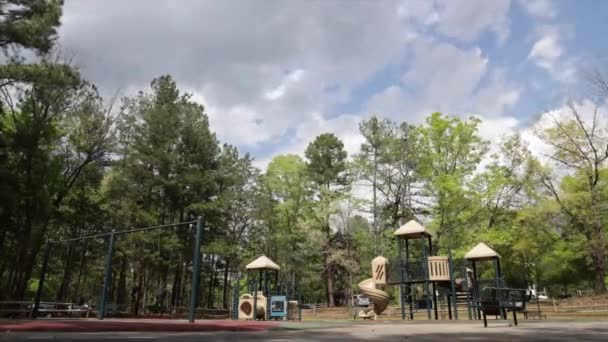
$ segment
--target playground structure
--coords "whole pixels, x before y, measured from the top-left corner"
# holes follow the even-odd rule
[[[452,319],[452,309],[457,320],[456,305],[452,306],[452,302],[455,304],[455,285],[453,276],[453,264],[451,256],[432,256],[433,248],[431,234],[418,222],[411,220],[394,232],[398,243],[398,259],[392,261],[380,256],[375,258],[372,262],[372,271],[373,277],[360,283],[359,288],[364,294],[368,295],[374,304],[374,315],[378,315],[388,307],[389,295],[382,289],[389,285],[399,285],[400,291],[401,317],[413,319],[414,311],[415,293],[421,285],[428,318],[431,319],[431,310],[434,309],[435,319],[438,319],[437,300],[437,288],[444,289],[442,293],[446,295],[448,303],[448,311],[450,319]],[[414,251],[415,243],[419,245],[418,249]],[[372,312],[367,312],[364,316],[370,316]]]
[[[233,302],[239,307],[233,307],[233,319],[246,320],[266,320],[273,319],[277,320],[288,319],[294,319],[297,310],[299,319],[301,319],[301,313],[299,309],[298,301],[290,300],[289,293],[282,293],[278,278],[280,267],[266,256],[261,256],[247,265],[246,264],[247,278],[247,282],[249,293],[239,296],[239,285],[234,287]],[[258,278],[256,282],[256,272],[258,272]]]
[[[432,311],[434,311],[434,318],[438,321],[438,295],[446,298],[449,319],[458,319],[457,294],[453,259],[450,251],[446,257],[433,255],[432,235],[418,222],[411,220],[394,232],[398,245],[398,259],[391,261],[381,256],[372,260],[372,277],[361,282],[358,286],[361,292],[369,297],[373,304],[373,310],[362,310],[357,316],[364,318],[375,318],[387,308],[389,301],[388,293],[383,290],[389,285],[399,285],[399,294],[402,319],[413,319],[416,308],[426,308],[428,320],[432,318]],[[499,314],[506,319],[506,311],[512,311],[517,325],[515,312],[525,310],[525,304],[529,297],[529,291],[508,288],[500,271],[500,255],[481,242],[465,255],[465,275],[464,284],[457,284],[461,288],[465,288],[467,308],[470,319],[480,319],[483,311],[484,325],[487,326],[486,315]],[[495,274],[493,278],[481,279],[477,273],[477,262],[494,261]],[[423,300],[416,300],[418,291],[421,287]],[[471,313],[476,310],[476,315]],[[472,268],[470,272],[468,266]]]
[[[201,255],[201,248],[202,236],[204,228],[204,221],[202,217],[198,217],[196,220],[187,221],[161,225],[130,229],[119,231],[112,230],[111,232],[84,236],[75,238],[59,240],[50,240],[46,242],[44,249],[45,250],[37,289],[33,303],[30,305],[26,303],[24,304],[29,312],[29,318],[34,319],[38,317],[39,312],[48,314],[55,313],[68,313],[85,311],[87,315],[91,311],[88,306],[86,310],[81,309],[75,310],[71,308],[57,308],[57,303],[53,303],[54,308],[50,310],[46,309],[49,305],[42,301],[49,262],[52,250],[59,250],[68,243],[81,243],[86,241],[104,238],[106,243],[106,251],[104,261],[102,286],[98,304],[96,308],[98,320],[103,320],[112,307],[109,296],[109,290],[112,280],[113,257],[115,250],[115,244],[118,237],[128,234],[147,231],[171,229],[184,229],[188,230],[195,228],[193,243],[191,289],[190,304],[188,310],[188,320],[192,323],[195,321],[199,298],[200,289]]]
[[[471,286],[469,291],[470,297],[468,310],[470,319],[472,310],[476,319],[481,319],[481,315],[483,314],[484,327],[487,327],[487,315],[500,315],[503,319],[507,319],[507,311],[511,311],[513,315],[514,324],[517,325],[517,319],[516,312],[525,311],[527,303],[531,297],[531,290],[523,289],[508,288],[500,269],[500,255],[483,243],[479,243],[465,255],[466,264],[472,268],[472,277]],[[493,262],[494,274],[493,278],[480,279],[477,269],[477,262],[489,262]]]

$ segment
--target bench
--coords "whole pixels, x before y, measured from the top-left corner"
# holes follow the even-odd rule
[[[541,320],[544,316],[544,319],[547,319],[547,315],[542,312],[544,311],[535,310],[531,311],[527,310],[524,310],[522,313],[524,314],[524,318],[527,319],[529,319],[529,317],[537,317]]]
[[[495,315],[506,316],[507,311],[511,311],[513,314],[514,325],[518,325],[516,312],[521,312],[526,311],[526,303],[530,298],[530,294],[528,290],[522,289],[489,287],[484,287],[481,292],[478,307],[483,313],[484,327],[487,327],[487,315]]]

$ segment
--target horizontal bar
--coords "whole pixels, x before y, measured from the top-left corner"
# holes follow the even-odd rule
[[[173,227],[196,223],[196,219],[191,221],[189,221],[162,225],[146,227],[114,232],[115,235],[120,235],[129,233],[159,229],[164,228]],[[110,232],[106,233],[103,233],[74,238],[59,240],[52,240],[48,242],[54,244],[57,243],[62,243],[94,238],[108,236],[112,233]]]
[[[102,233],[98,234],[91,235],[75,238],[66,239],[60,240],[51,240],[48,242],[52,244],[57,243],[62,243],[76,241],[82,240],[95,238],[99,237],[103,237],[111,234],[109,233]]]
[[[188,224],[192,224],[196,223],[196,220],[184,222],[170,224],[155,226],[139,228],[123,231],[119,231],[114,233],[115,235],[119,234],[123,234],[136,232],[143,231],[158,229],[172,227],[184,225]]]

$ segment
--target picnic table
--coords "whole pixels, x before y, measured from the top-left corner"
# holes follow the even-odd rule
[[[487,315],[499,315],[506,319],[506,313],[510,310],[513,314],[514,325],[518,325],[516,312],[526,312],[526,302],[530,300],[531,295],[529,290],[523,289],[492,287],[486,287],[481,290],[479,300],[477,304],[478,309],[483,312],[484,327],[487,327]]]

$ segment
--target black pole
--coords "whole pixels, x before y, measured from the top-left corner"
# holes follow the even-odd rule
[[[262,292],[262,296],[263,294],[263,274],[262,270],[259,270],[259,276],[257,288],[256,292],[254,295],[254,319],[257,319],[257,305],[256,307],[257,301],[257,291]]]
[[[502,279],[502,275],[500,263],[500,260],[497,256],[496,261],[496,273],[497,278]],[[502,284],[499,286],[502,287]]]
[[[464,277],[466,292],[466,299],[468,316],[469,320],[472,320],[471,303],[472,288],[472,284],[469,284],[468,274],[468,262],[465,258],[464,263],[464,271],[465,277]],[[455,302],[455,307],[457,307],[457,305]]]
[[[435,282],[432,282],[432,286],[433,296],[432,295],[434,309],[435,319],[436,320],[438,320],[438,312],[437,301],[436,290],[436,286]],[[432,239],[431,235],[428,235],[428,239],[429,251],[428,255],[433,257],[433,250]],[[428,270],[429,265],[428,261],[428,257],[427,259],[426,266],[428,271],[427,272],[427,278],[430,274],[430,270]]]
[[[280,292],[280,289],[281,291],[279,284],[279,271],[277,270],[275,270],[275,277],[274,292],[278,295],[282,294]]]
[[[496,256],[494,266],[495,264],[495,287],[500,288],[504,287],[503,286],[501,278],[500,264],[499,257],[498,259]],[[500,311],[501,317],[503,319],[507,319],[507,315],[506,308],[502,308]]]
[[[404,275],[404,263],[402,257],[402,242],[401,238],[397,237],[398,247],[398,251],[399,271],[400,279],[399,284],[400,296],[401,312],[402,320],[406,319],[405,318],[405,302]]]
[[[473,276],[473,299],[475,307],[477,310],[477,320],[481,319],[481,316],[480,311],[478,305],[479,293],[477,277],[476,262],[475,260],[472,260]]]
[[[452,307],[450,297],[451,299],[451,296],[449,292],[447,296],[448,313],[449,319],[450,320],[452,320],[452,313],[451,309]]]
[[[414,319],[413,307],[413,303],[412,286],[411,279],[407,279],[408,288],[407,286],[409,309],[410,317],[410,321]],[[409,272],[409,241],[406,237],[405,241],[406,253],[406,272]]]
[[[456,293],[455,284],[455,277],[451,246],[450,249],[448,258],[450,276],[451,294],[448,294],[448,300],[450,299],[450,295],[451,295],[453,304],[454,315],[454,319],[458,321],[458,313]],[[451,315],[452,306],[448,305],[450,313],[450,319],[452,319],[452,313]],[[466,266],[465,269],[465,285],[466,283],[466,277],[468,276],[466,272]]]
[[[49,258],[50,258],[51,242],[47,240],[45,252],[39,281],[37,291],[35,297],[35,302],[30,315],[31,319],[36,319],[40,306],[40,302],[42,295],[47,271]]]
[[[427,310],[427,317],[430,321],[431,317],[431,297],[429,283],[428,260],[425,242],[422,239],[421,243],[423,256],[422,261],[423,265],[422,265],[424,281],[424,289],[425,299]]]
[[[258,281],[253,280],[253,299],[254,297],[253,306],[253,315],[252,319],[255,320],[257,319],[257,297],[258,285]],[[260,273],[261,275],[261,272]]]
[[[265,291],[267,299],[266,308],[266,318],[269,319],[270,319],[270,306],[271,298],[269,288],[269,276],[268,269],[265,269]]]
[[[435,320],[438,320],[438,309],[436,291],[436,286],[435,282],[432,282],[433,298],[433,302],[434,310]]]

